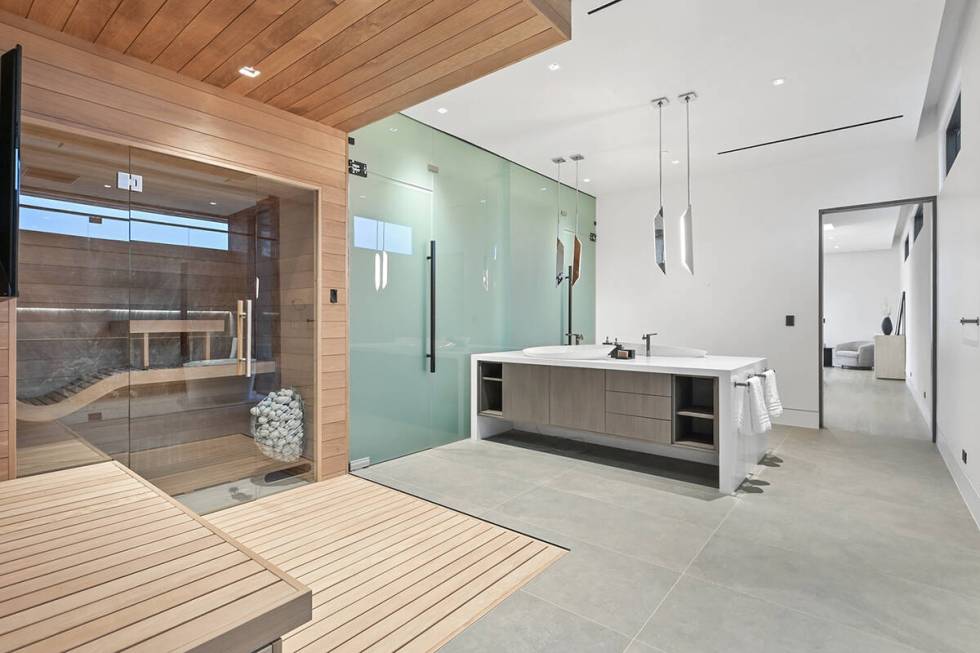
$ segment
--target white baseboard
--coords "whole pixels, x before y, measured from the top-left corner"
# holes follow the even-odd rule
[[[819,414],[815,411],[784,408],[783,414],[779,417],[773,420],[776,424],[814,429],[819,428]]]
[[[941,432],[937,436],[937,445],[940,453],[967,507],[979,529],[980,527],[980,493],[973,485],[962,469],[959,457],[947,447]]]

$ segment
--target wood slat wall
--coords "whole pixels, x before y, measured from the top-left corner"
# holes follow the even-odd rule
[[[571,39],[571,0],[105,0],[97,2],[70,0],[0,0],[0,8],[48,27],[227,90],[345,130],[352,130]],[[261,76],[249,79],[237,71],[245,65],[260,69]]]
[[[119,54],[100,46],[84,43],[24,19],[0,11],[0,48],[7,49],[19,43],[25,48],[23,112],[25,121],[93,136],[308,186],[319,191],[318,251],[319,273],[318,350],[315,355],[321,400],[317,408],[317,449],[318,477],[327,478],[347,472],[347,388],[346,133],[333,129]],[[38,12],[82,32],[89,29],[84,21],[70,22],[71,17],[53,16],[58,5],[73,4],[36,2]],[[201,1],[183,0],[179,3],[167,2],[153,17],[162,21],[164,8],[171,14]],[[145,2],[121,3],[114,17],[145,8]],[[339,303],[329,304],[329,288],[338,288]],[[113,3],[83,3],[88,7]]]
[[[15,431],[16,358],[16,300],[3,298],[0,302],[0,480],[12,478],[16,470]]]

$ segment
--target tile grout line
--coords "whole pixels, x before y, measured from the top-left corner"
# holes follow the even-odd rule
[[[529,595],[557,609],[593,624],[605,630],[618,634],[625,638],[630,636],[610,626],[601,623],[587,616],[578,613],[570,609],[557,604],[552,601],[533,592],[527,589],[528,586],[520,587],[518,591]]]
[[[638,637],[647,626],[685,575],[696,560],[715,536],[722,526],[738,505],[740,498],[736,495],[737,500],[726,513],[722,519],[709,535],[701,546],[681,572],[678,577],[664,595],[624,649],[624,653],[636,642]]]

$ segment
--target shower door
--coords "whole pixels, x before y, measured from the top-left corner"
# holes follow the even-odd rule
[[[367,178],[349,177],[350,284],[350,445],[352,461],[368,458],[372,464],[435,446],[432,423],[435,379],[442,371],[437,347],[434,370],[431,346],[432,324],[432,274],[441,275],[438,245],[434,263],[432,259],[432,194],[429,189],[371,173]]]

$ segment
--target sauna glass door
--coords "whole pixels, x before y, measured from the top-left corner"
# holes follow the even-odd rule
[[[282,300],[293,288],[283,288],[283,282],[298,284],[293,314],[284,317],[299,328],[290,337],[312,346],[314,279],[312,272],[299,270],[287,280],[280,272],[280,253],[292,246],[312,250],[314,213],[271,183],[248,174],[155,153],[133,149],[130,169],[135,181],[130,202],[130,426],[129,463],[133,470],[172,495],[182,495],[193,509],[206,512],[260,496],[272,482],[312,473],[305,411],[312,411],[312,368],[300,384],[295,377],[284,385],[282,333],[293,327],[284,321]],[[289,222],[288,244],[279,239]],[[298,361],[288,361],[294,377]]]

